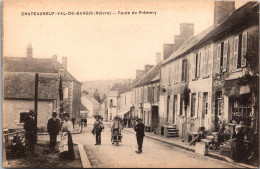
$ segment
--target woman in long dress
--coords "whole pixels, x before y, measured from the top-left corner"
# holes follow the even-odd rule
[[[65,121],[64,122],[61,129],[62,134],[61,135],[61,140],[59,148],[60,152],[60,157],[64,159],[75,159],[74,149],[73,146],[73,142],[72,137],[70,132],[73,130],[73,125],[71,121],[69,121],[69,115],[68,113],[64,113],[63,116]]]

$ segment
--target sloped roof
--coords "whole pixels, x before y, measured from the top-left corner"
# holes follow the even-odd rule
[[[35,73],[27,72],[4,72],[3,76],[4,78],[4,98],[7,99],[34,99],[35,87]],[[39,73],[38,95],[38,99],[47,100],[51,100],[58,99],[59,95],[59,86],[58,75],[55,73]]]
[[[150,81],[154,82],[160,80],[160,73],[158,71],[158,74]]]
[[[96,104],[100,104],[95,98],[90,96],[86,96],[91,103]]]
[[[180,56],[184,55],[189,49],[195,45],[211,31],[212,31],[214,27],[212,26],[208,28],[202,32],[195,36],[194,36],[182,44],[178,50],[176,51],[168,58],[163,62],[162,66],[176,59]]]
[[[121,95],[119,94],[123,93],[127,92],[131,90],[130,84],[128,83],[123,84],[121,83],[116,83],[112,86],[111,91],[118,91],[118,95]]]
[[[259,2],[249,2],[247,3],[236,10],[225,20],[218,26],[216,27],[212,26],[208,28],[199,34],[195,36],[194,36],[185,43],[175,52],[167,59],[163,62],[162,66],[184,55],[193,50],[197,49],[208,41],[210,40],[214,40],[218,38],[220,38],[236,30],[240,30],[250,26],[251,25],[258,25],[259,23]]]
[[[135,85],[143,76],[140,76],[135,79],[133,81],[130,85],[130,88],[133,88]]]
[[[163,61],[160,61],[158,64],[153,67],[146,73],[145,74],[136,84],[135,87],[138,87],[144,85],[149,84],[153,79],[154,78],[158,75],[160,71],[161,65]]]
[[[48,73],[58,73],[58,70],[63,66],[56,60],[51,59],[53,58],[35,58],[17,57],[3,57],[3,70],[6,72],[29,72]],[[66,70],[64,70],[64,80],[68,80],[75,81],[81,84],[83,84],[80,82],[75,78]]]
[[[232,32],[236,31],[241,30],[252,25],[259,25],[259,2],[249,2],[247,3],[236,10],[225,20],[218,26],[209,33],[194,46],[194,48],[197,47],[199,47],[199,45],[202,45],[209,40],[214,40],[218,38],[220,38]]]
[[[81,103],[80,107],[80,111],[87,111],[88,109]]]
[[[117,97],[119,94],[119,92],[117,91],[110,91],[108,95],[108,97]]]

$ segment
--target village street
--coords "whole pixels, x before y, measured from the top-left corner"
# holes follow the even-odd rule
[[[135,135],[134,133],[125,130],[124,129],[122,133],[123,137],[123,142],[117,146],[111,144],[110,137],[111,139],[110,127],[107,123],[105,126],[105,129],[101,136],[102,140],[102,145],[95,145],[95,137],[91,134],[92,124],[88,124],[88,127],[83,129],[81,134],[73,134],[73,140],[82,144],[83,144],[92,167],[96,168],[119,167],[189,167],[200,168],[207,167],[230,168],[230,167],[234,168],[238,167],[225,162],[213,159],[209,157],[202,156],[185,150],[182,150],[172,146],[147,138],[144,139],[143,152],[142,154],[136,154],[137,146]]]

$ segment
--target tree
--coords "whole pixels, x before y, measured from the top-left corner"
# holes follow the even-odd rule
[[[94,93],[94,97],[100,104],[101,100],[98,89],[96,89]]]

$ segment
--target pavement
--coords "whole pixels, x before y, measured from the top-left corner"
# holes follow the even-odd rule
[[[239,163],[234,163],[231,159],[227,159],[217,154],[215,155],[212,153],[207,156],[203,156],[195,153],[195,147],[183,142],[178,138],[167,138],[150,132],[146,132],[143,145],[143,154],[136,154],[137,144],[135,134],[132,128],[126,128],[122,131],[123,139],[119,146],[113,145],[111,143],[111,134],[110,130],[111,122],[104,122],[105,128],[101,135],[102,145],[95,145],[95,137],[91,132],[93,125],[88,123],[88,127],[84,128],[77,134],[76,133],[72,135],[74,143],[78,144],[83,168],[116,168],[120,167],[129,168],[157,167],[162,168],[176,167],[181,168],[248,168],[255,168],[255,167]],[[48,139],[48,135],[40,135],[38,139]],[[61,140],[59,136],[57,140]]]
[[[77,135],[73,135],[73,141],[74,141],[83,145],[88,158],[90,163],[93,168],[115,168],[122,167],[126,168],[149,167],[160,167],[170,168],[168,167],[188,168],[246,168],[239,165],[224,161],[219,160],[206,156],[199,155],[194,153],[190,151],[185,150],[158,140],[153,139],[147,136],[144,138],[143,153],[141,154],[136,154],[137,147],[136,138],[134,133],[129,130],[133,129],[125,129],[122,131],[123,139],[119,146],[113,145],[111,143],[111,135],[109,123],[105,123],[105,129],[102,133],[102,145],[95,145],[95,137],[91,134],[92,125],[82,129],[82,133]]]

